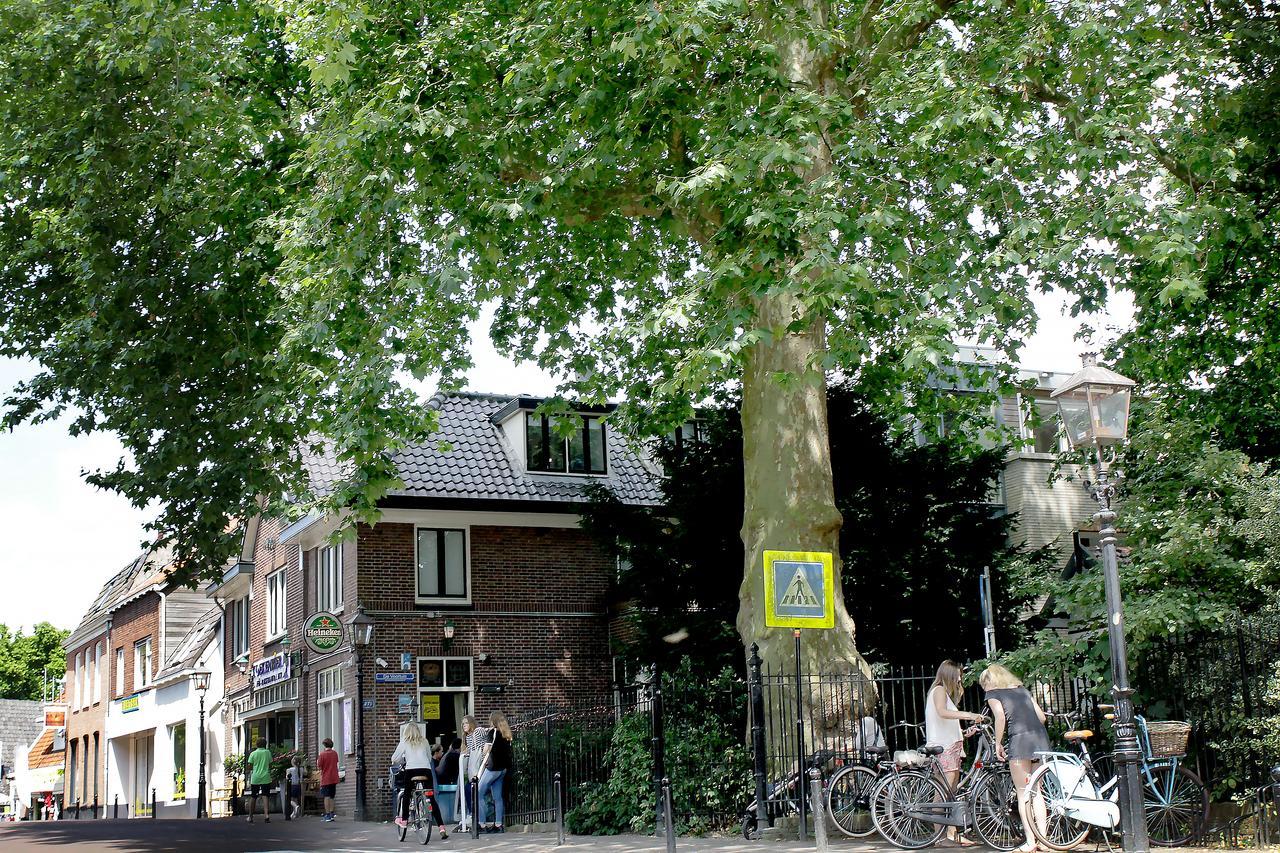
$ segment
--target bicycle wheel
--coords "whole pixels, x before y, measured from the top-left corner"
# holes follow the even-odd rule
[[[929,821],[925,808],[946,801],[946,794],[940,783],[930,776],[916,772],[890,774],[878,783],[872,794],[872,815],[876,830],[891,844],[906,849],[917,849],[933,845],[943,833],[945,826]]]
[[[1196,774],[1184,766],[1169,762],[1147,765],[1144,780],[1144,802],[1149,840],[1154,844],[1173,847],[1185,845],[1197,834],[1208,818],[1209,802],[1207,789]]]
[[[1091,831],[1091,826],[1066,814],[1065,806],[1067,795],[1058,776],[1054,771],[1054,765],[1050,763],[1043,765],[1032,774],[1028,783],[1028,799],[1033,808],[1038,806],[1044,809],[1046,816],[1045,828],[1042,832],[1039,823],[1033,821],[1032,832],[1038,843],[1051,850],[1058,851],[1068,851],[1083,843]],[[1016,815],[1016,800],[1014,810]]]
[[[859,765],[850,765],[841,769],[831,780],[827,789],[826,806],[831,819],[844,834],[853,837],[867,837],[876,831],[870,808],[870,795],[877,781],[877,774],[870,768]]]
[[[397,792],[395,800],[394,811],[394,816],[398,818],[402,812],[402,807],[405,791],[402,789]],[[407,836],[408,826],[404,826],[396,825],[396,829],[399,841],[403,842]]]
[[[999,850],[1011,850],[1025,842],[1025,835],[1017,804],[1017,793],[1007,768],[985,770],[975,781],[970,792],[970,821],[982,841],[989,846]]]
[[[412,823],[419,843],[424,845],[430,842],[432,830],[432,818],[430,806],[425,794],[419,791],[415,795]]]

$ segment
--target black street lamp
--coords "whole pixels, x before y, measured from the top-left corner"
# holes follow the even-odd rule
[[[1139,774],[1142,757],[1138,739],[1127,669],[1127,652],[1116,548],[1115,510],[1111,507],[1117,485],[1111,480],[1103,452],[1104,446],[1120,444],[1126,439],[1131,395],[1134,381],[1097,364],[1095,353],[1083,355],[1083,367],[1051,393],[1056,400],[1071,448],[1092,450],[1096,460],[1097,472],[1092,491],[1101,508],[1094,516],[1098,522],[1102,550],[1114,702],[1114,754],[1117,776],[1123,850],[1127,853],[1148,853],[1149,845],[1142,783]]]
[[[199,694],[199,747],[200,753],[198,787],[197,818],[206,818],[208,814],[205,804],[206,798],[206,763],[205,698],[210,685],[211,672],[199,670],[192,673],[192,681],[195,689]]]
[[[366,816],[366,772],[363,719],[364,715],[363,677],[364,673],[363,666],[364,650],[371,644],[375,620],[364,612],[363,606],[358,606],[357,611],[350,621],[351,636],[355,652],[356,664],[357,698],[356,723],[357,727],[355,820],[364,821]]]

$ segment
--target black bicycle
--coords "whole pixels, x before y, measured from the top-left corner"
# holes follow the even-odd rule
[[[418,775],[406,780],[409,787],[398,789],[395,805],[395,816],[401,815],[403,799],[406,795],[410,796],[408,817],[406,825],[397,825],[398,840],[404,841],[411,827],[419,843],[425,845],[429,843],[432,832],[432,812],[429,798],[434,796],[434,791],[429,786],[432,780],[428,776]]]

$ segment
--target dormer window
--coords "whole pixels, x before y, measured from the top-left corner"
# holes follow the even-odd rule
[[[604,425],[600,417],[589,415],[580,415],[581,426],[567,439],[555,431],[552,421],[548,416],[529,412],[526,415],[526,457],[528,470],[534,472],[584,474],[605,474],[607,470]]]

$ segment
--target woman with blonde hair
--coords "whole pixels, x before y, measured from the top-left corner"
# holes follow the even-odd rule
[[[480,778],[476,808],[476,819],[482,824],[484,831],[501,833],[505,830],[503,825],[505,806],[503,799],[503,779],[512,767],[512,745],[513,733],[503,712],[494,710],[490,716],[490,737],[481,765],[484,769]],[[491,824],[484,823],[488,812],[485,793],[491,794],[494,806],[495,821]]]
[[[429,780],[427,797],[433,817],[439,827],[441,839],[446,839],[448,835],[438,803],[434,793],[435,785],[434,766],[431,759],[430,745],[418,723],[409,722],[402,725],[400,741],[392,755],[391,765],[403,764],[403,769],[397,773],[397,786],[403,793],[400,802],[400,808],[395,820],[396,826],[406,828],[413,791],[410,781],[416,777],[424,777]]]
[[[925,711],[926,739],[927,745],[944,749],[938,758],[948,789],[954,791],[959,779],[964,756],[964,734],[959,721],[979,721],[983,717],[979,714],[958,710],[957,703],[963,698],[962,667],[950,659],[943,661],[937,669],[935,678],[926,695]],[[948,827],[947,840],[964,846],[972,846],[972,842],[964,840],[955,827]]]
[[[1031,694],[1014,674],[1000,664],[992,664],[985,669],[979,679],[994,718],[994,737],[997,758],[1008,761],[1012,780],[1018,794],[1019,813],[1023,823],[1027,842],[1018,850],[1028,853],[1037,847],[1032,829],[1032,819],[1043,831],[1048,821],[1042,802],[1038,802],[1033,810],[1026,794],[1027,782],[1039,759],[1038,753],[1051,749],[1044,722],[1047,717]],[[1003,742],[1006,728],[1010,736],[1007,750]]]

